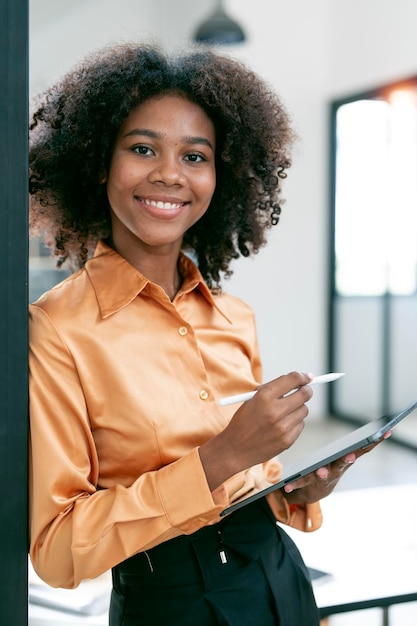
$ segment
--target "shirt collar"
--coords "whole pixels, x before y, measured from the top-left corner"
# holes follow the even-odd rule
[[[151,281],[150,281],[107,244],[100,240],[96,247],[94,255],[86,264],[85,268],[95,291],[102,318],[108,317],[125,307],[136,298]],[[201,294],[212,306],[216,308],[225,319],[230,322],[229,318],[225,314],[219,307],[197,267],[190,258],[181,253],[179,258],[180,270],[183,277],[183,282],[180,293],[188,293],[197,289]]]

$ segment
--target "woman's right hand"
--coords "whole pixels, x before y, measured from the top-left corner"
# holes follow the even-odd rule
[[[246,402],[236,411],[228,425],[223,431],[200,447],[200,456],[206,475],[209,486],[212,491],[231,476],[254,465],[267,461],[290,447],[300,435],[304,427],[304,420],[309,413],[306,404],[314,392],[308,383],[312,380],[312,375],[293,372],[260,386],[252,399]]]

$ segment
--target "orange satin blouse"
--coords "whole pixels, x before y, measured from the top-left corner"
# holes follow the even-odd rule
[[[31,559],[36,572],[51,586],[74,587],[87,578],[95,577],[130,556],[179,535],[192,533],[204,526],[218,521],[220,511],[255,481],[259,468],[235,476],[212,493],[208,488],[197,447],[226,427],[237,406],[218,407],[218,398],[251,390],[262,381],[253,311],[239,299],[225,294],[212,295],[192,261],[186,256],[179,257],[183,286],[172,302],[160,287],[152,283],[103,242],[99,242],[94,257],[79,271],[62,282],[30,306],[30,356],[31,490],[30,497]],[[321,522],[320,505],[306,505],[291,512],[281,493],[268,499],[278,519],[305,530],[314,530]]]

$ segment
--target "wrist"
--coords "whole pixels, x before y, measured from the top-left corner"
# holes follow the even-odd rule
[[[224,449],[219,435],[199,446],[200,461],[206,476],[207,482],[211,491],[216,489],[228,479],[241,471],[241,468],[236,468],[233,462],[233,456],[228,448]]]

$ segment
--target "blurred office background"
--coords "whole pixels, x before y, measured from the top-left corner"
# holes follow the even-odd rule
[[[294,368],[319,374],[332,370],[347,372],[345,377],[331,387],[316,387],[311,406],[311,418],[300,445],[311,445],[342,433],[349,427],[333,418],[338,417],[359,421],[401,408],[417,397],[417,110],[415,85],[417,74],[417,3],[413,0],[226,0],[222,7],[242,28],[246,40],[219,49],[246,62],[275,87],[288,109],[299,137],[284,190],[285,202],[279,226],[270,231],[269,244],[253,259],[236,261],[233,276],[223,287],[246,301],[256,310],[265,381]],[[91,50],[122,41],[152,41],[169,49],[188,48],[198,27],[211,15],[218,2],[209,0],[30,0],[30,96],[42,91]],[[407,445],[379,449],[345,476],[342,489],[417,481],[417,418],[409,417],[398,430],[397,438]],[[62,277],[39,242],[31,242],[30,283],[31,299]],[[368,611],[364,617],[334,618],[333,624],[380,624]],[[399,606],[395,626],[415,624],[416,606],[411,604],[407,616]]]
[[[252,260],[241,259],[234,266],[234,275],[223,287],[246,300],[256,310],[265,381],[294,368],[319,374],[332,370],[345,371],[346,377],[333,385],[329,404],[329,388],[317,388],[310,408],[313,419],[331,413],[360,419],[397,409],[414,399],[417,348],[416,299],[417,259],[417,179],[413,167],[417,155],[415,97],[406,114],[409,120],[407,154],[409,183],[384,169],[392,154],[380,155],[387,147],[390,135],[374,141],[381,128],[387,134],[387,114],[371,111],[363,118],[354,110],[335,117],[336,104],[417,75],[416,3],[412,0],[292,0],[227,0],[222,7],[242,28],[246,41],[219,48],[245,61],[271,83],[281,96],[292,117],[299,138],[294,151],[293,164],[284,188],[285,202],[279,226],[271,230],[268,245]],[[211,15],[218,3],[213,0],[30,0],[30,91],[31,97],[53,82],[91,50],[119,41],[152,41],[170,49],[188,48],[198,27]],[[31,298],[35,298],[45,285],[60,279],[45,251],[34,241],[31,245]],[[331,151],[334,119],[346,124],[337,131],[344,140],[338,186],[344,193],[337,206],[334,193],[335,153]],[[406,263],[409,280],[397,287],[381,277],[393,257],[396,274],[403,275]],[[417,443],[417,428],[410,419],[410,432],[406,438]],[[340,207],[339,236],[335,238],[335,207]],[[334,272],[334,245],[338,245],[338,275]],[[369,123],[378,117],[380,125]]]

